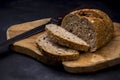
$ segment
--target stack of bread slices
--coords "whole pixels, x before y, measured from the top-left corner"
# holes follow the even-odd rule
[[[37,45],[39,49],[45,57],[46,57],[52,60],[60,62],[67,61],[73,61],[79,59],[80,55],[83,54],[85,53],[83,52],[93,52],[97,51],[97,50],[105,45],[112,39],[114,30],[113,24],[111,20],[107,14],[102,11],[95,9],[82,9],[80,10],[74,11],[70,13],[64,17],[62,22],[60,26],[59,26],[55,24],[50,24],[46,25],[46,32],[45,30],[44,34],[41,34],[36,41]]]

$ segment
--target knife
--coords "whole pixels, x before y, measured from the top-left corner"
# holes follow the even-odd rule
[[[0,44],[0,53],[7,51],[5,50],[9,48],[9,45],[13,44],[15,42],[25,38],[29,37],[33,35],[44,31],[45,29],[45,25],[52,23],[54,24],[58,24],[59,25],[61,23],[62,19],[61,17],[57,17],[55,18],[51,18],[50,21],[45,24],[42,25],[32,29],[21,34],[16,36],[1,43]]]

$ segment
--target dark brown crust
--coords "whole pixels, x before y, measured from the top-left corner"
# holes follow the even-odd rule
[[[76,50],[84,51],[88,51],[89,47],[90,46],[86,44],[88,43],[85,44],[81,43],[83,44],[74,43],[76,42],[69,41],[65,39],[60,37],[61,36],[58,36],[53,33],[48,29],[46,27],[46,30],[49,36],[51,41],[61,45],[69,47]]]
[[[71,14],[73,15],[77,15],[81,17],[81,16],[79,13],[82,12],[90,12],[92,14],[93,13],[92,17],[91,15],[89,16],[82,16],[83,17],[84,17],[89,20],[89,23],[90,21],[92,25],[96,35],[95,39],[96,41],[94,47],[95,48],[91,48],[90,51],[93,52],[97,50],[99,48],[100,48],[106,44],[112,39],[113,35],[114,28],[113,25],[112,20],[107,16],[108,15],[103,12],[99,10],[95,9],[80,9],[82,10],[75,11],[69,14],[65,16],[62,22],[61,26],[64,27],[66,25],[65,21],[67,17],[71,16]],[[96,17],[97,14],[99,17]],[[96,14],[94,17],[95,12]]]

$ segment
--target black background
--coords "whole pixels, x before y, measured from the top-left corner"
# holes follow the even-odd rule
[[[81,8],[95,8],[100,9],[104,11],[110,16],[112,20],[116,22],[120,22],[120,15],[119,2],[117,2],[118,0],[114,1],[116,0],[85,0],[81,1],[75,0],[3,0],[5,1],[0,1],[0,43],[6,40],[6,30],[7,30],[9,26],[16,24],[25,22],[30,21],[36,20],[44,18],[56,16],[62,14],[67,11],[69,11],[73,9],[78,7]],[[37,61],[30,57],[14,52],[8,50],[4,53],[0,54],[0,80],[115,80],[120,80],[120,65],[119,65],[106,69],[94,73],[84,74],[71,74],[64,71],[64,70],[60,68],[55,69],[45,65]]]

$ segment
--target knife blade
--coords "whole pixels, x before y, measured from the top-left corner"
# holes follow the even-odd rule
[[[33,35],[44,31],[45,29],[45,25],[52,23],[55,24],[60,24],[61,20],[61,18],[59,17],[57,18],[51,18],[50,21],[45,24],[42,25],[32,29],[21,34],[16,36],[1,43],[0,44],[0,53],[1,53],[6,51],[6,48],[10,47],[8,46],[10,45],[17,41],[18,41],[25,38],[29,37]]]

